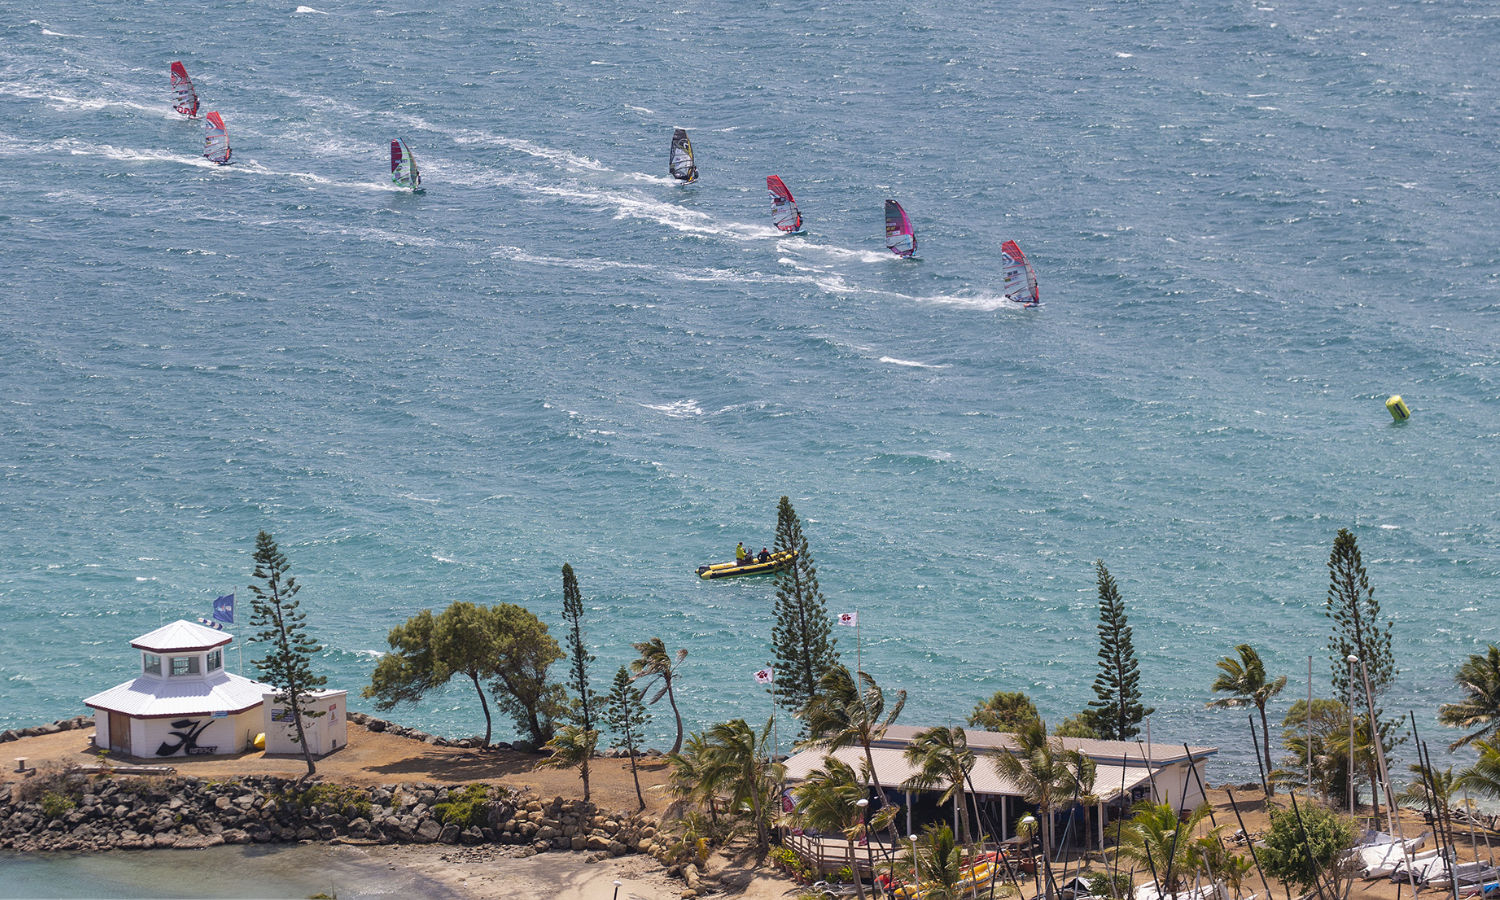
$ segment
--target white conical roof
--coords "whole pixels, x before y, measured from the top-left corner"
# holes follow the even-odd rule
[[[139,637],[130,643],[132,647],[157,653],[199,651],[206,650],[229,643],[233,640],[232,635],[185,620],[178,620]]]

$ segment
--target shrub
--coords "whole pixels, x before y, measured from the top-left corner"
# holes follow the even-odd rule
[[[307,808],[317,806],[348,818],[369,817],[373,808],[365,792],[354,787],[331,784],[317,784],[300,791],[288,791],[275,796],[284,804]]]
[[[1116,872],[1112,875],[1106,872],[1088,874],[1087,881],[1090,893],[1095,897],[1102,898],[1126,898],[1133,896],[1133,885],[1131,876],[1123,872]]]
[[[43,814],[50,819],[57,819],[76,808],[75,800],[65,794],[55,791],[49,791],[41,797],[41,806]]]
[[[440,823],[464,826],[483,826],[486,822],[489,787],[481,783],[467,785],[462,791],[451,792],[447,801],[435,804],[433,808],[435,817]]]
[[[794,851],[784,846],[777,846],[770,849],[770,857],[773,864],[779,866],[795,879],[804,883],[810,882],[814,879],[812,869]]]

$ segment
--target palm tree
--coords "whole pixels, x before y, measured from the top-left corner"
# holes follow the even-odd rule
[[[962,893],[957,886],[963,878],[963,852],[948,824],[933,824],[926,827],[923,836],[914,849],[914,857],[910,860],[912,881],[924,900],[960,900]]]
[[[1017,747],[1011,752],[1002,753],[994,757],[994,764],[1000,775],[1013,783],[1026,801],[1037,807],[1040,822],[1045,874],[1045,889],[1047,900],[1051,900],[1054,888],[1051,871],[1052,815],[1054,810],[1070,806],[1075,802],[1083,783],[1092,783],[1093,762],[1076,751],[1065,751],[1060,740],[1049,738],[1045,721],[1040,719],[1023,727],[1016,735]]]
[[[1479,759],[1471,766],[1461,771],[1455,785],[1461,789],[1470,789],[1481,795],[1500,800],[1500,741],[1488,741],[1480,740],[1474,743],[1479,752]]]
[[[1252,704],[1257,708],[1261,719],[1265,772],[1272,772],[1274,767],[1271,757],[1266,705],[1269,700],[1282,691],[1288,681],[1285,675],[1268,682],[1264,666],[1256,650],[1250,644],[1239,644],[1235,649],[1239,656],[1238,661],[1232,657],[1221,658],[1216,665],[1221,671],[1211,686],[1211,691],[1228,693],[1232,696],[1210,700],[1206,706],[1221,708],[1241,707]]]
[[[584,802],[590,801],[590,783],[585,763],[592,757],[599,735],[597,731],[570,724],[558,730],[554,737],[544,745],[544,749],[552,751],[551,755],[537,764],[536,768],[579,768],[584,786]]]
[[[1454,797],[1460,789],[1458,779],[1451,766],[1439,771],[1415,762],[1408,767],[1416,779],[1396,795],[1396,800],[1401,806],[1418,809],[1426,809],[1440,819],[1446,816]],[[1438,808],[1434,810],[1429,808],[1435,803]]]
[[[1208,804],[1201,805],[1185,820],[1180,819],[1175,809],[1169,804],[1143,802],[1136,805],[1132,819],[1121,828],[1116,854],[1119,858],[1130,862],[1151,873],[1160,895],[1177,894],[1183,887],[1185,879],[1200,868],[1200,849],[1196,842],[1195,831],[1208,813]]]
[[[860,900],[864,900],[865,894],[855,858],[857,840],[867,834],[867,827],[859,801],[866,799],[866,788],[849,765],[832,756],[826,756],[822,768],[812,770],[805,780],[792,789],[795,807],[789,818],[800,826],[823,832],[838,832],[846,838],[857,894]]]
[[[890,710],[886,712],[886,695],[871,676],[862,671],[858,673],[858,685],[846,666],[834,665],[821,677],[815,697],[802,714],[811,736],[802,746],[833,752],[841,748],[858,744],[864,751],[866,765],[862,771],[873,785],[882,813],[888,805],[874,765],[872,745],[883,737],[887,728],[895,722],[904,707],[906,691],[899,691]],[[893,847],[896,840],[893,823],[891,837]]]
[[[1481,727],[1450,745],[1450,751],[1479,739],[1491,739],[1500,735],[1500,646],[1491,643],[1486,654],[1472,654],[1455,675],[1455,680],[1468,696],[1458,703],[1439,706],[1438,719],[1442,724],[1462,728]]]
[[[688,736],[682,749],[676,753],[668,754],[666,758],[670,767],[668,788],[675,799],[703,806],[707,809],[713,833],[717,835],[719,828],[717,813],[717,794],[722,785],[725,773],[714,758],[713,748],[704,733],[695,733]]]
[[[946,785],[938,800],[939,804],[953,803],[959,812],[960,840],[966,844],[970,842],[970,824],[965,792],[965,785],[976,760],[974,752],[968,748],[966,732],[960,727],[937,726],[917,733],[903,753],[905,759],[919,770],[901,785],[904,790],[917,791],[928,790]]]
[[[768,821],[775,809],[777,786],[784,778],[784,766],[771,761],[769,747],[772,725],[770,720],[759,734],[741,718],[713,726],[705,734],[707,745],[707,765],[721,780],[721,787],[729,789],[731,797],[730,808],[737,813],[748,812],[753,820],[758,850],[764,851],[768,846]]]
[[[676,725],[676,739],[669,753],[674,754],[680,751],[683,740],[683,725],[675,700],[673,685],[675,667],[683,661],[689,652],[685,649],[679,649],[674,656],[667,651],[661,638],[654,637],[648,641],[633,644],[640,657],[629,664],[634,680],[647,679],[647,685],[653,678],[660,678],[663,687],[648,701],[648,705],[653,705],[665,695],[673,712]]]

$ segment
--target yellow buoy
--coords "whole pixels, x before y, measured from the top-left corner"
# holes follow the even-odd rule
[[[1400,395],[1393,395],[1385,403],[1386,407],[1392,416],[1395,422],[1403,422],[1410,418],[1411,412]]]
[[[254,747],[258,750],[265,750],[265,733],[258,733],[254,740]]]

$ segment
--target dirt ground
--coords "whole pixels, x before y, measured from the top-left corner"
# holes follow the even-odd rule
[[[351,722],[348,726],[348,745],[316,762],[318,778],[331,782],[364,785],[422,782],[461,784],[480,781],[518,788],[528,787],[544,798],[582,796],[581,782],[576,770],[533,769],[542,756],[505,751],[484,751],[435,746],[382,732],[377,733]],[[270,755],[257,751],[228,757],[174,757],[169,760],[131,759],[110,755],[115,764],[171,765],[181,775],[210,779],[241,775],[280,775],[294,778],[307,772],[301,756]],[[3,757],[25,757],[29,767],[99,764],[100,758],[92,743],[92,728],[28,738],[4,744]],[[638,805],[627,759],[601,758],[591,763],[591,799],[603,810],[633,812]],[[644,757],[636,762],[648,813],[659,814],[671,802],[663,788],[669,767],[663,758]],[[12,763],[0,776],[0,782],[21,777]]]

